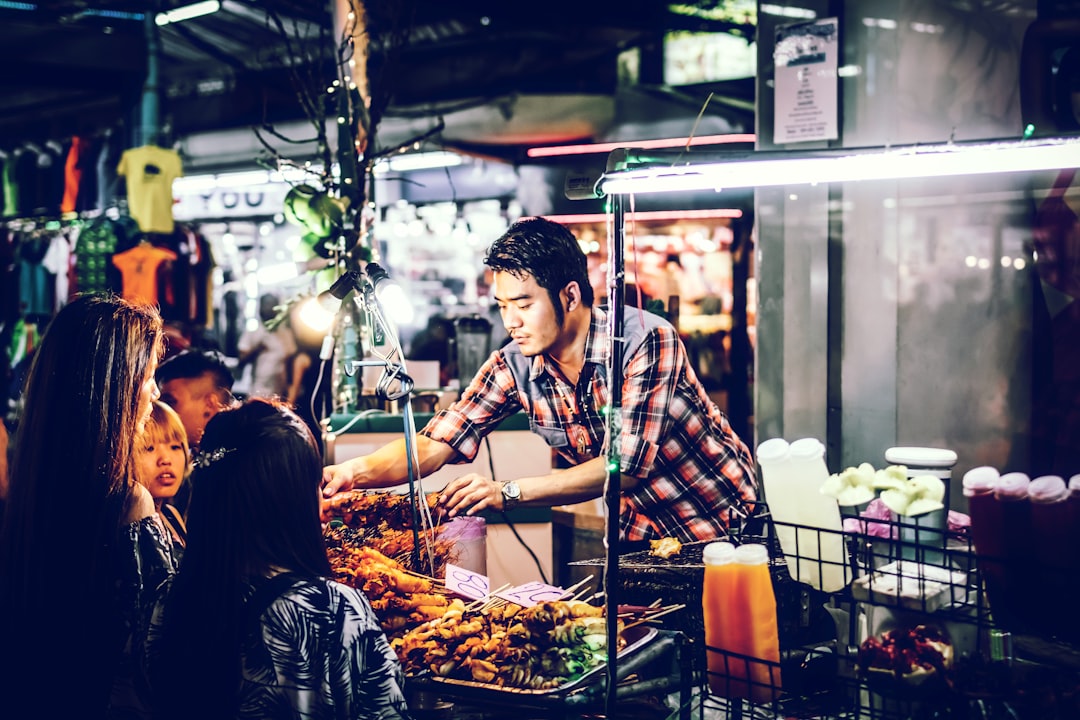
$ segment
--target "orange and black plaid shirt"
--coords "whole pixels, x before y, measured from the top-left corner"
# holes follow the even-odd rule
[[[675,328],[662,320],[650,330],[624,366],[620,460],[621,472],[639,479],[635,487],[623,491],[620,522],[622,540],[637,541],[669,536],[688,542],[723,536],[732,512],[745,516],[757,496],[753,457],[698,380]],[[541,436],[568,462],[576,465],[601,455],[607,430],[603,410],[609,398],[606,370],[609,354],[607,313],[595,308],[585,350],[585,362],[576,387],[569,384],[542,355],[531,358],[526,388],[520,386],[509,366],[506,354],[518,352],[514,342],[492,354],[457,402],[434,417],[420,433],[454,447],[463,462],[474,460],[483,437],[509,415],[523,410],[530,417],[530,429]],[[636,320],[637,310],[627,309],[627,322]]]

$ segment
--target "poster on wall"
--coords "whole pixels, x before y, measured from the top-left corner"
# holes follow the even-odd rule
[[[775,69],[775,96],[774,141],[777,144],[838,139],[838,93],[837,88],[838,42],[838,21],[835,17],[808,22],[785,25],[777,29],[774,53]]]

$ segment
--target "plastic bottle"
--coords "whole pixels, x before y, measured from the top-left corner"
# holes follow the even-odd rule
[[[732,692],[736,686],[745,693],[747,675],[745,665],[734,661],[730,654],[740,643],[739,636],[745,627],[738,617],[739,611],[736,601],[735,547],[731,542],[711,542],[703,548],[704,580],[702,595],[708,679],[711,692],[721,697],[736,697]]]
[[[991,607],[998,606],[1004,603],[1004,565],[1002,561],[1004,554],[1004,524],[1001,505],[994,496],[1000,475],[997,469],[987,466],[970,469],[963,477],[963,494],[967,500],[971,524],[971,535],[978,558],[977,562]]]
[[[1002,544],[1003,596],[995,607],[991,597],[991,610],[996,620],[1002,623],[1009,629],[1020,627],[1025,619],[1023,612],[1027,588],[1031,582],[1033,571],[1031,560],[1033,551],[1032,536],[1031,505],[1027,493],[1030,477],[1021,472],[1011,472],[1001,476],[995,491],[995,498],[999,504],[1002,521]]]
[[[749,690],[748,698],[755,703],[769,703],[777,698],[781,687],[777,613],[776,601],[769,569],[769,557],[767,547],[759,544],[746,544],[738,547],[734,552],[739,602],[746,631],[742,636],[743,645],[735,651],[752,659],[748,662]]]
[[[765,499],[776,526],[777,536],[786,556],[789,570],[793,578],[825,592],[834,592],[846,586],[846,560],[839,507],[835,499],[819,492],[830,476],[824,461],[824,446],[814,438],[799,439],[790,444],[780,438],[766,440],[758,446],[757,460],[761,468]]]
[[[1076,552],[1069,544],[1071,530],[1068,525],[1070,512],[1069,491],[1064,478],[1047,474],[1032,480],[1028,487],[1028,496],[1030,503],[1034,568],[1031,577],[1031,584],[1027,586],[1023,605],[1030,608],[1039,607],[1041,611],[1027,613],[1027,618],[1042,635],[1072,635],[1068,616],[1076,598],[1070,594],[1072,577],[1076,571],[1074,560]]]

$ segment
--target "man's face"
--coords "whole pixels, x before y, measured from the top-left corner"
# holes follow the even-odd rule
[[[214,392],[215,388],[212,376],[208,374],[195,378],[179,378],[167,381],[161,387],[161,400],[174,409],[180,418],[188,437],[189,444],[193,447],[198,446],[208,421],[220,408]]]
[[[530,275],[520,279],[507,272],[495,272],[493,279],[493,292],[504,325],[513,340],[517,342],[523,354],[528,358],[558,347],[562,328],[557,319],[556,312],[547,291]]]

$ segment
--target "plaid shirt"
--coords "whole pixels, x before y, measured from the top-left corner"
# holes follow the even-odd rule
[[[699,383],[675,328],[664,322],[649,333],[625,366],[622,405],[621,472],[639,479],[637,486],[623,491],[620,517],[621,539],[635,541],[670,536],[685,542],[715,538],[725,533],[733,507],[737,514],[747,514],[746,504],[756,500],[756,477],[750,452]],[[609,397],[605,368],[609,358],[608,322],[606,312],[595,308],[585,348],[585,362],[576,387],[569,384],[543,354],[532,358],[528,381],[534,388],[519,388],[505,358],[507,347],[493,353],[457,402],[431,419],[421,433],[452,446],[465,462],[475,459],[482,438],[506,417],[520,410],[529,414],[531,431],[541,435],[560,456],[575,465],[599,456],[603,450],[606,427],[603,411]],[[627,314],[639,312],[628,307]]]

